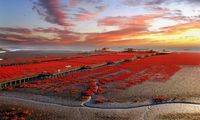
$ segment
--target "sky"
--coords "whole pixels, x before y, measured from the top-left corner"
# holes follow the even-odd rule
[[[72,50],[91,49],[99,48],[103,47],[118,48],[134,47],[137,48],[175,48],[188,49],[199,48],[200,44],[200,0],[0,0],[0,47],[4,48],[27,49],[68,49]]]

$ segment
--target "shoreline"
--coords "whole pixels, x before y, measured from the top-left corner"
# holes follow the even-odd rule
[[[63,118],[68,118],[71,120],[79,119],[88,120],[96,118],[102,119],[108,118],[112,119],[119,118],[119,120],[127,119],[134,120],[144,120],[145,118],[149,120],[152,120],[160,116],[173,113],[174,114],[197,114],[200,110],[200,104],[186,103],[171,103],[152,105],[144,106],[135,108],[121,109],[101,109],[97,108],[81,107],[72,107],[55,104],[42,102],[35,101],[29,100],[25,100],[13,98],[3,97],[5,96],[0,96],[0,104],[15,105],[16,105],[33,109],[33,110],[46,111],[50,112],[53,117],[56,118],[55,116],[60,116],[60,114]]]
[[[136,104],[138,105],[132,105],[135,103],[131,102],[120,103],[116,102],[112,103],[113,104],[117,104],[109,107],[105,107],[106,104],[104,103],[99,103],[102,105],[96,106],[91,104],[91,105],[86,104],[91,98],[91,96],[88,100],[80,102],[72,101],[62,101],[62,99],[53,97],[53,99],[47,96],[35,95],[31,99],[30,96],[24,94],[24,95],[20,93],[18,95],[14,93],[14,94],[0,95],[0,102],[2,98],[3,99],[9,99],[20,100],[32,102],[38,103],[49,104],[60,106],[68,107],[73,108],[83,108],[81,107],[94,109],[111,110],[122,110],[133,109],[145,107],[154,106],[164,105],[171,104],[184,104],[199,105],[200,107],[200,99],[199,97],[185,98],[185,100],[183,101],[178,100],[176,101],[165,101],[156,103],[150,102],[142,102]],[[76,104],[74,105],[70,105],[66,102],[72,102],[71,104]],[[47,101],[48,98],[51,101]],[[53,102],[53,101],[57,101],[58,102]],[[30,99],[25,99],[28,98]],[[152,100],[147,100],[150,101]],[[100,106],[103,105],[102,107]],[[115,106],[117,107],[112,107]],[[127,105],[124,105],[125,104]]]

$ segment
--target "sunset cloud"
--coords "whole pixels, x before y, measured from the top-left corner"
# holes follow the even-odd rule
[[[81,5],[83,4],[87,4],[94,5],[98,5],[102,3],[104,1],[102,0],[69,0],[68,5],[71,7],[77,7],[79,5],[83,6]]]
[[[99,20],[98,23],[99,26],[118,26],[120,28],[127,28],[131,27],[134,28],[139,31],[142,30],[146,29],[148,25],[148,21],[153,20],[153,19],[161,17],[163,15],[157,14],[149,14],[147,15],[141,15],[129,17],[121,17],[123,16],[115,17],[109,17]]]
[[[68,5],[67,3],[67,7],[69,7],[70,11],[76,11],[76,12],[72,14],[73,18],[72,20],[74,20],[78,22],[83,21],[92,20],[90,19],[95,19],[100,13],[104,12],[105,8],[106,10],[106,6],[103,1],[104,0],[69,0]]]
[[[67,45],[79,43],[77,42],[80,41],[81,37],[81,35],[80,33],[76,33],[71,31],[58,29],[56,28],[42,28],[26,29],[32,32],[30,34],[22,33],[22,32],[19,34],[12,34],[13,32],[13,28],[7,28],[7,33],[4,33],[0,31],[0,39],[1,43],[18,44],[25,44],[30,45],[28,44],[41,45]],[[20,27],[19,30],[16,27],[14,32],[22,29]],[[0,28],[0,29],[4,29],[2,28]]]
[[[200,1],[198,0],[139,0],[141,1],[135,0],[119,0],[126,5],[130,6],[145,5],[150,5],[148,6],[157,5],[165,4],[178,3],[185,2],[193,4],[193,3],[197,4],[195,3],[200,3]]]
[[[9,32],[18,33],[27,34],[31,34],[31,31],[29,29],[25,28],[14,28],[4,27],[0,27],[0,31]]]
[[[59,25],[67,27],[70,26],[72,26],[72,24],[66,22],[67,17],[68,19],[68,14],[63,10],[60,4],[60,0],[40,0],[32,2],[34,3],[33,10],[34,10],[48,22]]]
[[[15,6],[8,2],[4,1],[9,8],[4,8],[5,14],[0,15],[3,19],[0,23],[0,45],[5,44],[9,45],[12,44],[21,45],[21,44],[29,46],[33,45],[38,46],[42,45],[71,46],[75,48],[81,46],[88,48],[92,48],[105,46],[109,47],[122,46],[139,46],[143,47],[166,46],[197,46],[200,42],[200,13],[199,0],[28,0],[23,0]],[[23,3],[23,7],[19,5]]]
[[[104,10],[104,6],[99,6],[97,7],[96,7],[95,11],[91,11],[93,12],[87,10],[83,8],[79,8],[79,13],[75,14],[73,15],[75,15],[75,19],[78,21],[84,21],[89,20],[94,18]]]

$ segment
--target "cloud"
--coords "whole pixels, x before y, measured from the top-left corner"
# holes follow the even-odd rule
[[[70,8],[71,7],[76,7],[80,5],[81,7],[83,4],[96,5],[102,4],[102,2],[104,1],[100,0],[69,0],[68,4]]]
[[[101,33],[97,33],[89,34],[88,35],[86,38],[86,39],[85,43],[96,45],[109,45],[109,43],[113,43],[114,41],[118,41],[118,42],[122,41],[126,39],[131,39],[128,37],[134,36],[141,35],[145,33],[140,33],[140,31],[145,31],[146,28],[142,29],[134,28],[127,28],[125,29],[124,29],[113,31]]]
[[[18,33],[27,34],[31,34],[31,30],[30,30],[26,28],[14,28],[4,27],[0,27],[0,31],[9,32]]]
[[[104,45],[106,45],[111,46],[109,45],[116,46],[142,46],[150,43],[153,41],[149,41],[142,39],[128,39],[124,40],[120,40],[110,41],[109,42]]]
[[[68,14],[61,8],[60,4],[60,0],[39,0],[37,1],[33,1],[33,10],[34,10],[48,22],[59,25],[66,27],[72,26],[72,24],[68,23],[66,23],[66,19],[68,18]]]
[[[143,22],[143,27],[122,27],[121,29],[113,31],[100,33],[77,33],[72,31],[59,29],[55,28],[38,28],[30,29],[28,30],[32,32],[29,34],[13,34],[13,32],[1,33],[1,30],[0,33],[0,44],[17,45],[38,45],[38,46],[42,45],[65,46],[79,46],[86,47],[91,46],[95,47],[110,46],[132,46],[130,45],[137,46],[148,46],[159,44],[163,44],[167,42],[160,40],[158,42],[157,37],[156,40],[146,37],[142,37],[144,36],[148,36],[152,37],[152,35],[156,37],[158,35],[158,36],[173,35],[181,31],[186,31],[190,29],[196,28],[200,28],[200,24],[196,21],[197,22],[181,24],[169,27],[161,28],[164,30],[157,32],[152,32],[147,30],[147,26],[146,22]],[[136,17],[137,19],[141,21],[152,20],[149,18],[155,18],[153,17]],[[52,34],[53,32],[54,37],[52,38],[48,35]],[[18,29],[16,28],[6,28],[11,30],[14,29]],[[119,24],[115,24],[113,25],[117,25]],[[135,24],[138,22],[134,23]],[[23,28],[26,29],[28,28]],[[40,35],[42,34],[43,36]]]
[[[102,0],[69,0],[68,5],[67,3],[67,7],[72,11],[73,20],[80,22],[80,21],[84,21],[93,19],[105,10],[106,6],[107,7]],[[74,12],[75,11],[77,12]]]
[[[65,45],[69,45],[78,44],[78,42],[82,40],[81,35],[82,37],[82,34],[74,32],[68,30],[64,30],[55,28],[43,28],[39,27],[39,28],[30,29],[26,28],[22,28],[25,30],[30,31],[32,32],[28,34],[24,34],[24,32],[23,32],[16,34],[15,35],[15,31],[18,31],[22,29],[20,28],[0,28],[0,44],[7,44],[26,45],[24,44],[31,45],[56,45],[60,46]],[[5,30],[8,32],[1,31],[1,29]]]
[[[0,31],[0,43],[4,43],[20,45],[58,45],[63,46],[61,45],[72,46],[70,45],[78,46],[80,45],[85,46],[89,45],[96,46],[104,44],[109,43],[114,40],[119,40],[126,36],[134,35],[137,30],[138,29],[133,28],[125,29],[117,31],[108,32],[102,33],[90,33],[86,34],[82,33],[78,33],[66,30],[63,30],[55,28],[35,28],[33,29],[29,29],[29,31],[32,31],[31,34],[12,34],[12,32],[5,33],[1,33]],[[48,35],[52,33],[54,34],[57,35],[52,38]],[[11,29],[13,28],[8,28]],[[40,35],[42,34],[43,36]],[[47,35],[46,37],[44,36]]]
[[[169,0],[119,0],[124,4],[130,6],[146,5],[159,5],[165,2],[171,1]]]
[[[92,12],[87,10],[84,8],[79,8],[79,12],[77,14],[73,14],[75,15],[75,19],[78,21],[84,21],[89,20],[94,18],[102,12],[104,11],[105,7],[103,6],[99,6],[95,7],[96,9],[96,11],[92,11]]]
[[[142,15],[130,17],[109,17],[99,20],[98,25],[101,26],[118,26],[119,28],[118,30],[109,32],[92,34],[90,35],[86,38],[88,43],[92,43],[98,45],[106,45],[110,46],[115,45],[119,45],[121,44],[122,46],[127,45],[141,45],[141,46],[149,44],[150,46],[153,45],[158,45],[163,44],[166,42],[164,41],[158,41],[160,35],[165,35],[167,36],[171,34],[175,36],[173,37],[176,38],[176,34],[180,32],[181,31],[186,31],[192,29],[198,28],[200,27],[200,23],[199,21],[195,21],[188,23],[180,23],[176,25],[161,28],[161,31],[149,31],[148,29],[152,20],[156,20],[158,18],[162,18],[166,15],[161,14],[157,14],[153,15],[149,14],[150,15]],[[152,36],[155,36],[156,40],[152,42]],[[177,40],[175,40],[178,44]],[[170,40],[171,39],[167,40],[170,41]]]
[[[116,26],[120,28],[127,28],[131,27],[136,29],[140,31],[142,30],[146,30],[146,29],[148,25],[148,21],[152,20],[156,18],[158,18],[164,15],[156,14],[148,14],[146,15],[141,15],[130,17],[124,17],[120,16],[118,17],[109,17],[102,19],[98,21],[98,26]]]
[[[174,20],[179,20],[180,21],[181,20],[187,22],[197,21],[200,20],[200,11],[198,10],[194,10],[191,8],[192,9],[188,9],[187,11],[176,9],[178,10],[173,10],[169,12],[166,16],[167,17]],[[188,14],[189,13],[191,14]]]
[[[161,33],[169,35],[171,34],[174,34],[178,32],[185,31],[192,29],[200,28],[200,20],[197,21],[186,23],[179,24],[172,26],[162,28],[162,30],[165,31]]]
[[[145,5],[150,6],[154,6],[158,5],[158,6],[162,4],[166,4],[177,3],[186,2],[191,4],[200,3],[200,1],[198,0],[119,0],[125,5],[132,6]]]
[[[199,6],[200,0],[138,0],[119,0],[123,3],[122,4],[135,7],[138,6],[136,7],[140,6],[143,7],[147,10],[154,13],[162,13],[166,15],[163,17],[179,21],[183,21],[188,22],[199,20],[200,18]]]
[[[69,34],[74,33],[70,31],[65,29],[66,30],[62,30],[57,28],[49,27],[51,28],[47,28],[37,27],[39,28],[34,28],[33,31],[36,32],[46,33],[50,33],[63,34]]]
[[[47,38],[39,37],[28,36],[20,35],[13,34],[9,33],[10,34],[4,34],[0,33],[0,43],[6,45],[28,45],[26,44],[31,45],[37,44],[39,45],[48,43],[44,41],[47,41]]]

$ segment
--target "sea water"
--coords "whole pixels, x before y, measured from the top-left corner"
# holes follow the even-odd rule
[[[6,51],[0,51],[0,54],[2,54],[6,53]],[[4,59],[2,58],[0,58],[0,61]]]

